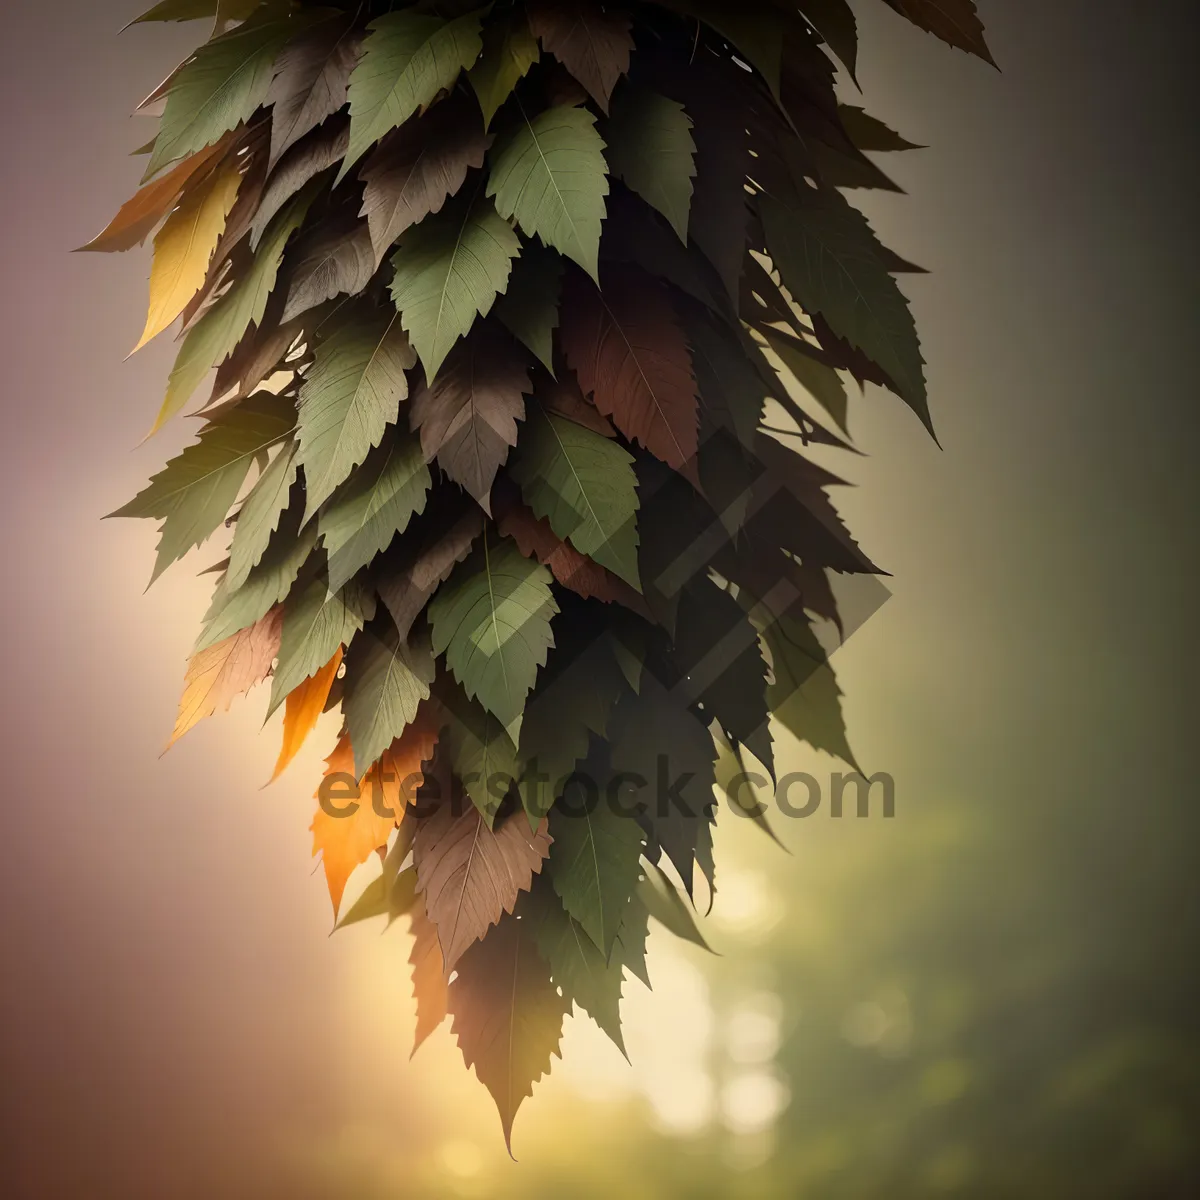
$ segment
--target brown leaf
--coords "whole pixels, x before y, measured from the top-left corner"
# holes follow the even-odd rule
[[[448,991],[443,960],[436,927],[427,917],[419,903],[411,911],[411,928],[414,939],[409,958],[412,969],[413,992],[417,1007],[417,1020],[412,1054],[436,1030],[447,1014]]]
[[[444,473],[467,490],[490,514],[490,492],[497,473],[517,440],[517,422],[525,417],[525,395],[532,389],[526,361],[513,342],[490,326],[481,325],[455,347],[432,386],[423,383],[413,398],[410,418],[413,429],[419,429],[423,451],[427,462],[436,458]]]
[[[602,8],[588,0],[531,0],[527,7],[531,29],[546,51],[555,56],[584,86],[604,112],[608,111],[610,97],[617,82],[628,71],[633,43],[628,16],[609,8]]]
[[[260,326],[250,328],[228,359],[218,367],[210,397],[204,411],[217,401],[236,402],[247,397],[279,369],[283,369],[284,362],[293,346],[305,331],[305,317],[283,325],[278,322],[282,296],[277,294],[269,301],[265,319]]]
[[[495,499],[497,525],[500,533],[513,538],[521,552],[526,558],[534,558],[550,569],[556,580],[585,599],[594,598],[606,603],[620,603],[637,612],[648,615],[645,603],[641,596],[621,579],[558,537],[547,520],[541,519],[507,488],[498,490]]]
[[[603,293],[580,273],[572,273],[564,303],[561,342],[569,363],[576,371],[582,388],[624,434],[679,471],[694,458],[698,447],[698,399],[690,352],[665,290],[647,275],[624,268],[612,268],[608,274]]]
[[[422,764],[432,758],[440,729],[430,708],[423,706],[412,723],[359,782],[359,798],[355,801],[333,798],[329,802],[332,809],[352,809],[341,815],[334,815],[319,804],[310,827],[313,836],[313,855],[320,853],[336,919],[346,883],[355,868],[368,860],[373,851],[386,845],[394,827],[405,814],[405,807],[423,781]],[[353,751],[348,735],[344,735],[327,761],[326,779],[334,775],[344,776],[348,786],[356,778]]]
[[[412,528],[388,556],[375,581],[378,592],[394,621],[402,639],[406,640],[414,623],[439,585],[448,577],[455,566],[466,558],[485,525],[482,511],[458,494],[452,494],[443,489],[436,491],[418,530]]]
[[[282,632],[283,606],[275,606],[255,624],[196,654],[190,659],[176,723],[168,748],[202,720],[219,711],[226,711],[235,697],[248,691],[266,678],[279,651]]]
[[[460,812],[457,805],[448,801],[419,823],[414,844],[414,862],[418,876],[417,891],[425,896],[426,914],[437,928],[446,972],[452,971],[465,951],[514,907],[521,892],[530,889],[534,873],[540,873],[551,843],[545,819],[532,834],[527,820],[520,813],[490,829],[484,816],[473,804]]]
[[[335,23],[326,22],[289,44],[278,57],[272,82],[264,104],[272,109],[269,164],[272,168],[290,147],[346,104],[350,76],[358,60],[363,35],[353,30],[353,17],[343,13]]]
[[[326,301],[343,294],[356,295],[370,282],[376,266],[367,225],[351,215],[353,210],[345,210],[314,231],[297,249],[294,264],[291,268],[288,295],[281,320],[286,323]]]
[[[219,141],[185,159],[160,178],[143,187],[123,205],[103,231],[85,245],[79,247],[79,251],[116,252],[126,250],[143,243],[158,222],[169,213],[188,182],[204,168],[210,166],[224,154],[237,134],[233,131],[224,135]]]
[[[463,955],[456,978],[449,986],[449,1009],[453,1019],[452,1027],[467,1066],[473,1066],[480,1081],[487,1087],[497,1105],[510,1155],[512,1124],[522,1101],[532,1094],[533,1084],[550,1071],[552,1058],[559,1053],[563,1019],[568,1009],[536,947],[535,921],[508,915],[487,937]]]
[[[390,247],[405,231],[429,215],[440,212],[446,199],[459,191],[470,169],[482,167],[491,139],[484,131],[477,104],[463,93],[457,93],[389,135],[359,173],[365,185],[361,215],[367,216],[377,266]]]
[[[545,408],[607,438],[615,438],[617,434],[613,426],[583,394],[575,374],[567,370],[561,370],[557,379],[545,374],[539,379],[536,389],[537,397]]]
[[[294,759],[321,716],[343,658],[343,648],[339,646],[335,654],[327,664],[288,695],[286,700],[282,748],[270,782],[274,782]]]
[[[349,143],[349,119],[343,114],[331,118],[288,150],[271,173],[251,225],[251,247],[256,247],[271,220],[309,181],[341,160],[347,151]]]

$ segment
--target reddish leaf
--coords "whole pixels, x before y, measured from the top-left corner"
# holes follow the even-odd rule
[[[563,308],[562,345],[584,391],[592,396],[599,411],[612,419],[621,432],[679,471],[695,457],[698,445],[698,399],[690,352],[665,290],[648,276],[624,268],[613,268],[607,276],[603,294],[581,274],[572,274]]]
[[[554,55],[587,90],[606,113],[614,86],[628,70],[633,43],[628,16],[609,8],[602,8],[588,0],[533,0],[528,6],[530,28],[546,51]]]
[[[569,1006],[558,991],[536,947],[536,922],[509,915],[485,938],[462,956],[457,977],[449,986],[449,1008],[453,1018],[452,1028],[467,1066],[473,1066],[479,1079],[488,1089],[497,1105],[510,1155],[512,1123],[522,1101],[532,1094],[533,1084],[550,1071],[552,1057],[559,1053],[563,1019]]]
[[[471,803],[460,813],[454,803],[446,802],[432,815],[419,822],[414,845],[414,862],[418,876],[417,891],[425,896],[426,914],[437,928],[446,972],[452,971],[465,951],[507,912],[511,913],[521,892],[529,890],[534,873],[540,873],[551,842],[544,819],[534,834],[530,832],[528,821],[519,815],[489,828],[483,814]]]
[[[419,429],[426,462],[435,458],[448,477],[462,486],[490,513],[490,492],[497,473],[517,440],[517,422],[525,417],[525,395],[532,389],[525,359],[512,342],[489,326],[481,326],[456,346],[432,386],[424,383],[413,397],[410,418],[413,429]]]
[[[539,381],[535,392],[545,408],[607,438],[615,438],[617,434],[613,426],[583,394],[574,372],[559,371],[558,378],[544,376]]]

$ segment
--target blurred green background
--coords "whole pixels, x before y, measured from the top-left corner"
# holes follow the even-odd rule
[[[913,30],[879,3],[859,2],[865,105],[926,149],[886,163],[909,195],[864,200],[884,240],[934,273],[905,281],[923,331],[940,452],[898,402],[871,389],[851,417],[865,460],[837,464],[858,486],[837,499],[868,553],[892,572],[892,598],[836,655],[852,740],[864,768],[896,778],[896,818],[774,820],[788,856],[748,823],[725,816],[718,830],[719,895],[704,928],[719,958],[656,933],[651,940],[652,992],[627,984],[628,1066],[597,1031],[573,1020],[554,1071],[518,1116],[511,1164],[488,1101],[443,1030],[411,1063],[406,933],[353,928],[327,941],[328,901],[308,859],[311,796],[332,726],[271,792],[258,792],[276,754],[277,725],[258,733],[259,696],[159,759],[206,586],[184,572],[142,597],[154,533],[99,524],[188,435],[186,426],[133,454],[169,367],[169,345],[120,364],[137,331],[149,258],[69,258],[134,186],[144,126],[123,118],[195,38],[191,28],[114,33],[139,5],[13,1],[5,9],[2,221],[4,457],[6,864],[1,876],[0,1107],[4,1195],[107,1197],[880,1197],[1187,1197],[1200,1194],[1200,1058],[1194,964],[1199,916],[1195,774],[1196,272],[1195,4],[981,0],[1001,75]],[[825,779],[837,765],[792,745],[784,762]]]

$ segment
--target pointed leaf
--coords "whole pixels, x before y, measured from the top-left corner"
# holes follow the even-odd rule
[[[606,962],[609,958],[623,914],[640,875],[639,859],[646,839],[635,818],[619,814],[603,795],[591,811],[585,811],[592,806],[560,801],[549,814],[553,849],[548,862],[549,877],[565,908],[600,950]]]
[[[268,712],[268,718],[288,696],[306,680],[312,677],[343,647],[349,645],[358,631],[374,616],[375,595],[356,585],[348,585],[336,593],[331,592],[324,578],[318,577],[288,598],[285,608],[279,659],[272,681],[272,692]]]
[[[395,316],[383,311],[361,314],[337,327],[316,349],[316,358],[301,387],[298,420],[301,462],[304,466],[307,486],[306,520],[314,514],[382,440],[388,426],[396,423],[400,402],[408,397],[407,371],[416,363],[415,355]]]
[[[952,46],[978,56],[993,65],[996,65],[986,44],[983,25],[978,15],[974,0],[884,0],[896,11],[920,28],[926,30]]]
[[[483,36],[483,51],[468,77],[478,99],[486,127],[490,127],[495,114],[507,100],[519,82],[540,59],[540,51],[524,14],[518,6],[507,15],[490,23]]]
[[[421,703],[429,698],[434,666],[425,636],[402,642],[384,620],[372,625],[356,638],[348,654],[343,705],[347,729],[353,742],[356,771],[361,775],[415,719]]]
[[[193,655],[188,665],[185,686],[175,726],[168,748],[203,719],[219,711],[227,710],[235,697],[248,691],[268,676],[280,645],[282,611],[274,608],[256,624],[209,648]]]
[[[237,194],[242,179],[235,163],[227,163],[216,169],[204,180],[187,191],[178,207],[172,212],[155,238],[153,263],[150,279],[150,301],[146,324],[134,352],[140,349],[177,319],[204,283],[210,262]]]
[[[296,459],[297,445],[293,440],[281,449],[257,481],[239,511],[230,548],[230,561],[225,578],[230,588],[239,588],[264,555],[288,504],[291,492],[297,478],[298,466]]]
[[[669,301],[660,284],[624,268],[610,273],[603,292],[581,280],[572,281],[563,310],[562,346],[584,390],[625,435],[677,470],[694,458],[698,445],[698,400],[690,353]]]
[[[526,116],[491,153],[488,192],[502,218],[515,220],[527,237],[534,237],[580,264],[594,278],[598,278],[598,252],[608,186],[603,141],[595,129],[595,116],[583,109],[559,105],[540,114],[531,121]]]
[[[412,906],[411,915],[413,942],[409,958],[412,969],[413,993],[417,1008],[417,1019],[414,1037],[413,1054],[444,1020],[448,1010],[448,994],[447,977],[436,927],[425,914],[423,903],[419,901]],[[415,887],[416,872],[414,867],[404,873],[412,875]]]
[[[535,355],[553,376],[554,372],[554,333],[559,323],[559,308],[564,262],[556,252],[535,243],[525,247],[513,270],[507,291],[496,303],[495,315],[505,327]]]
[[[554,56],[587,90],[603,111],[608,112],[609,101],[616,83],[628,71],[633,44],[629,18],[617,10],[602,7],[591,0],[572,0],[571,4],[557,0],[532,0],[528,5],[530,27],[546,51]]]
[[[291,401],[268,393],[260,393],[206,425],[198,440],[170,462],[135,499],[111,515],[115,517],[163,518],[154,579],[191,549],[203,543],[225,520],[257,456],[288,436],[294,426],[295,416]]]
[[[360,173],[365,185],[361,214],[367,217],[376,264],[381,262],[388,249],[399,237],[430,214],[440,212],[447,198],[459,193],[470,169],[482,167],[489,142],[470,99],[457,93],[390,135],[368,160]]]
[[[521,247],[515,233],[486,200],[459,205],[407,231],[392,259],[395,274],[390,290],[403,325],[419,355],[428,381],[432,382],[455,344],[471,330],[477,316],[487,316],[500,292],[506,288],[514,259]]]
[[[786,287],[806,311],[822,315],[834,333],[877,365],[932,433],[920,345],[908,304],[879,254],[879,245],[865,218],[836,192],[805,189],[803,196],[798,190],[791,205],[770,195],[758,197],[770,253]]]
[[[461,72],[470,68],[481,52],[480,12],[472,12],[445,23],[436,16],[406,10],[390,13],[371,22],[362,57],[352,75],[349,86],[351,125],[350,145],[339,176],[339,181],[373,144],[435,100],[439,93],[452,87]]]
[[[607,439],[539,406],[534,406],[510,470],[536,516],[548,519],[555,533],[572,544],[581,553],[613,571],[633,587],[640,589],[637,561],[637,479],[632,469],[633,458],[614,440]]]
[[[270,782],[277,780],[295,758],[324,711],[333,684],[343,660],[343,648],[339,645],[329,662],[288,694],[285,709],[282,745]]]
[[[426,462],[435,459],[448,477],[466,490],[490,514],[490,493],[497,473],[517,441],[517,424],[525,415],[524,394],[532,389],[524,358],[504,335],[484,326],[455,348],[438,378],[430,385],[424,386],[413,396],[410,423],[419,433]]]
[[[524,558],[511,540],[490,541],[485,537],[479,549],[443,584],[429,607],[435,654],[446,656],[446,662],[470,698],[476,699],[499,719],[513,741],[518,741],[525,700],[553,642],[550,620],[559,611],[549,588],[550,572]]]
[[[329,562],[329,585],[332,590],[340,588],[386,549],[397,533],[403,533],[413,516],[423,511],[432,480],[416,437],[398,434],[371,453],[363,467],[357,470],[320,515],[319,524]]]
[[[264,103],[272,109],[269,164],[273,168],[289,148],[339,110],[346,103],[349,81],[361,48],[361,36],[352,30],[353,18],[348,14],[334,14],[311,31],[290,43],[275,61],[273,78]]]
[[[696,148],[691,134],[692,123],[681,104],[648,89],[627,83],[617,93],[606,129],[609,170],[666,218],[683,242],[687,242],[695,167]]]
[[[507,915],[494,932],[463,955],[456,979],[449,986],[449,1006],[453,1020],[452,1027],[465,1061],[490,1092],[497,1105],[509,1151],[514,1118],[524,1098],[532,1094],[533,1084],[550,1070],[551,1059],[558,1052],[566,1006],[536,948],[535,932],[528,921],[521,921]]]

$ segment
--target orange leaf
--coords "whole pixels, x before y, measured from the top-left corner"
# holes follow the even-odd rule
[[[196,724],[218,711],[228,710],[232,700],[266,678],[279,651],[282,631],[282,606],[276,606],[254,625],[192,656],[189,663],[175,728],[168,744],[168,749]]]
[[[146,185],[124,204],[106,228],[98,235],[79,249],[83,251],[114,252],[127,250],[142,243],[156,225],[172,208],[190,179],[227,149],[234,135],[232,131],[212,145],[184,160],[160,178]]]
[[[323,712],[343,657],[343,648],[339,647],[329,663],[291,692],[286,699],[282,748],[270,782],[274,782],[292,761],[317,723]]]
[[[436,927],[427,917],[420,902],[411,911],[411,927],[414,939],[409,958],[413,971],[413,991],[417,1006],[417,1020],[413,1050],[414,1055],[420,1046],[438,1027],[446,1015],[448,992],[443,960]]]
[[[349,736],[345,734],[327,761],[325,781],[336,775],[345,777],[346,791],[334,791],[317,809],[311,826],[314,856],[320,854],[336,918],[346,883],[355,868],[368,860],[372,852],[384,846],[424,778],[421,765],[433,756],[439,729],[431,707],[425,705],[419,710],[415,719],[359,782],[357,799],[351,799],[346,793],[355,791],[354,755]]]

